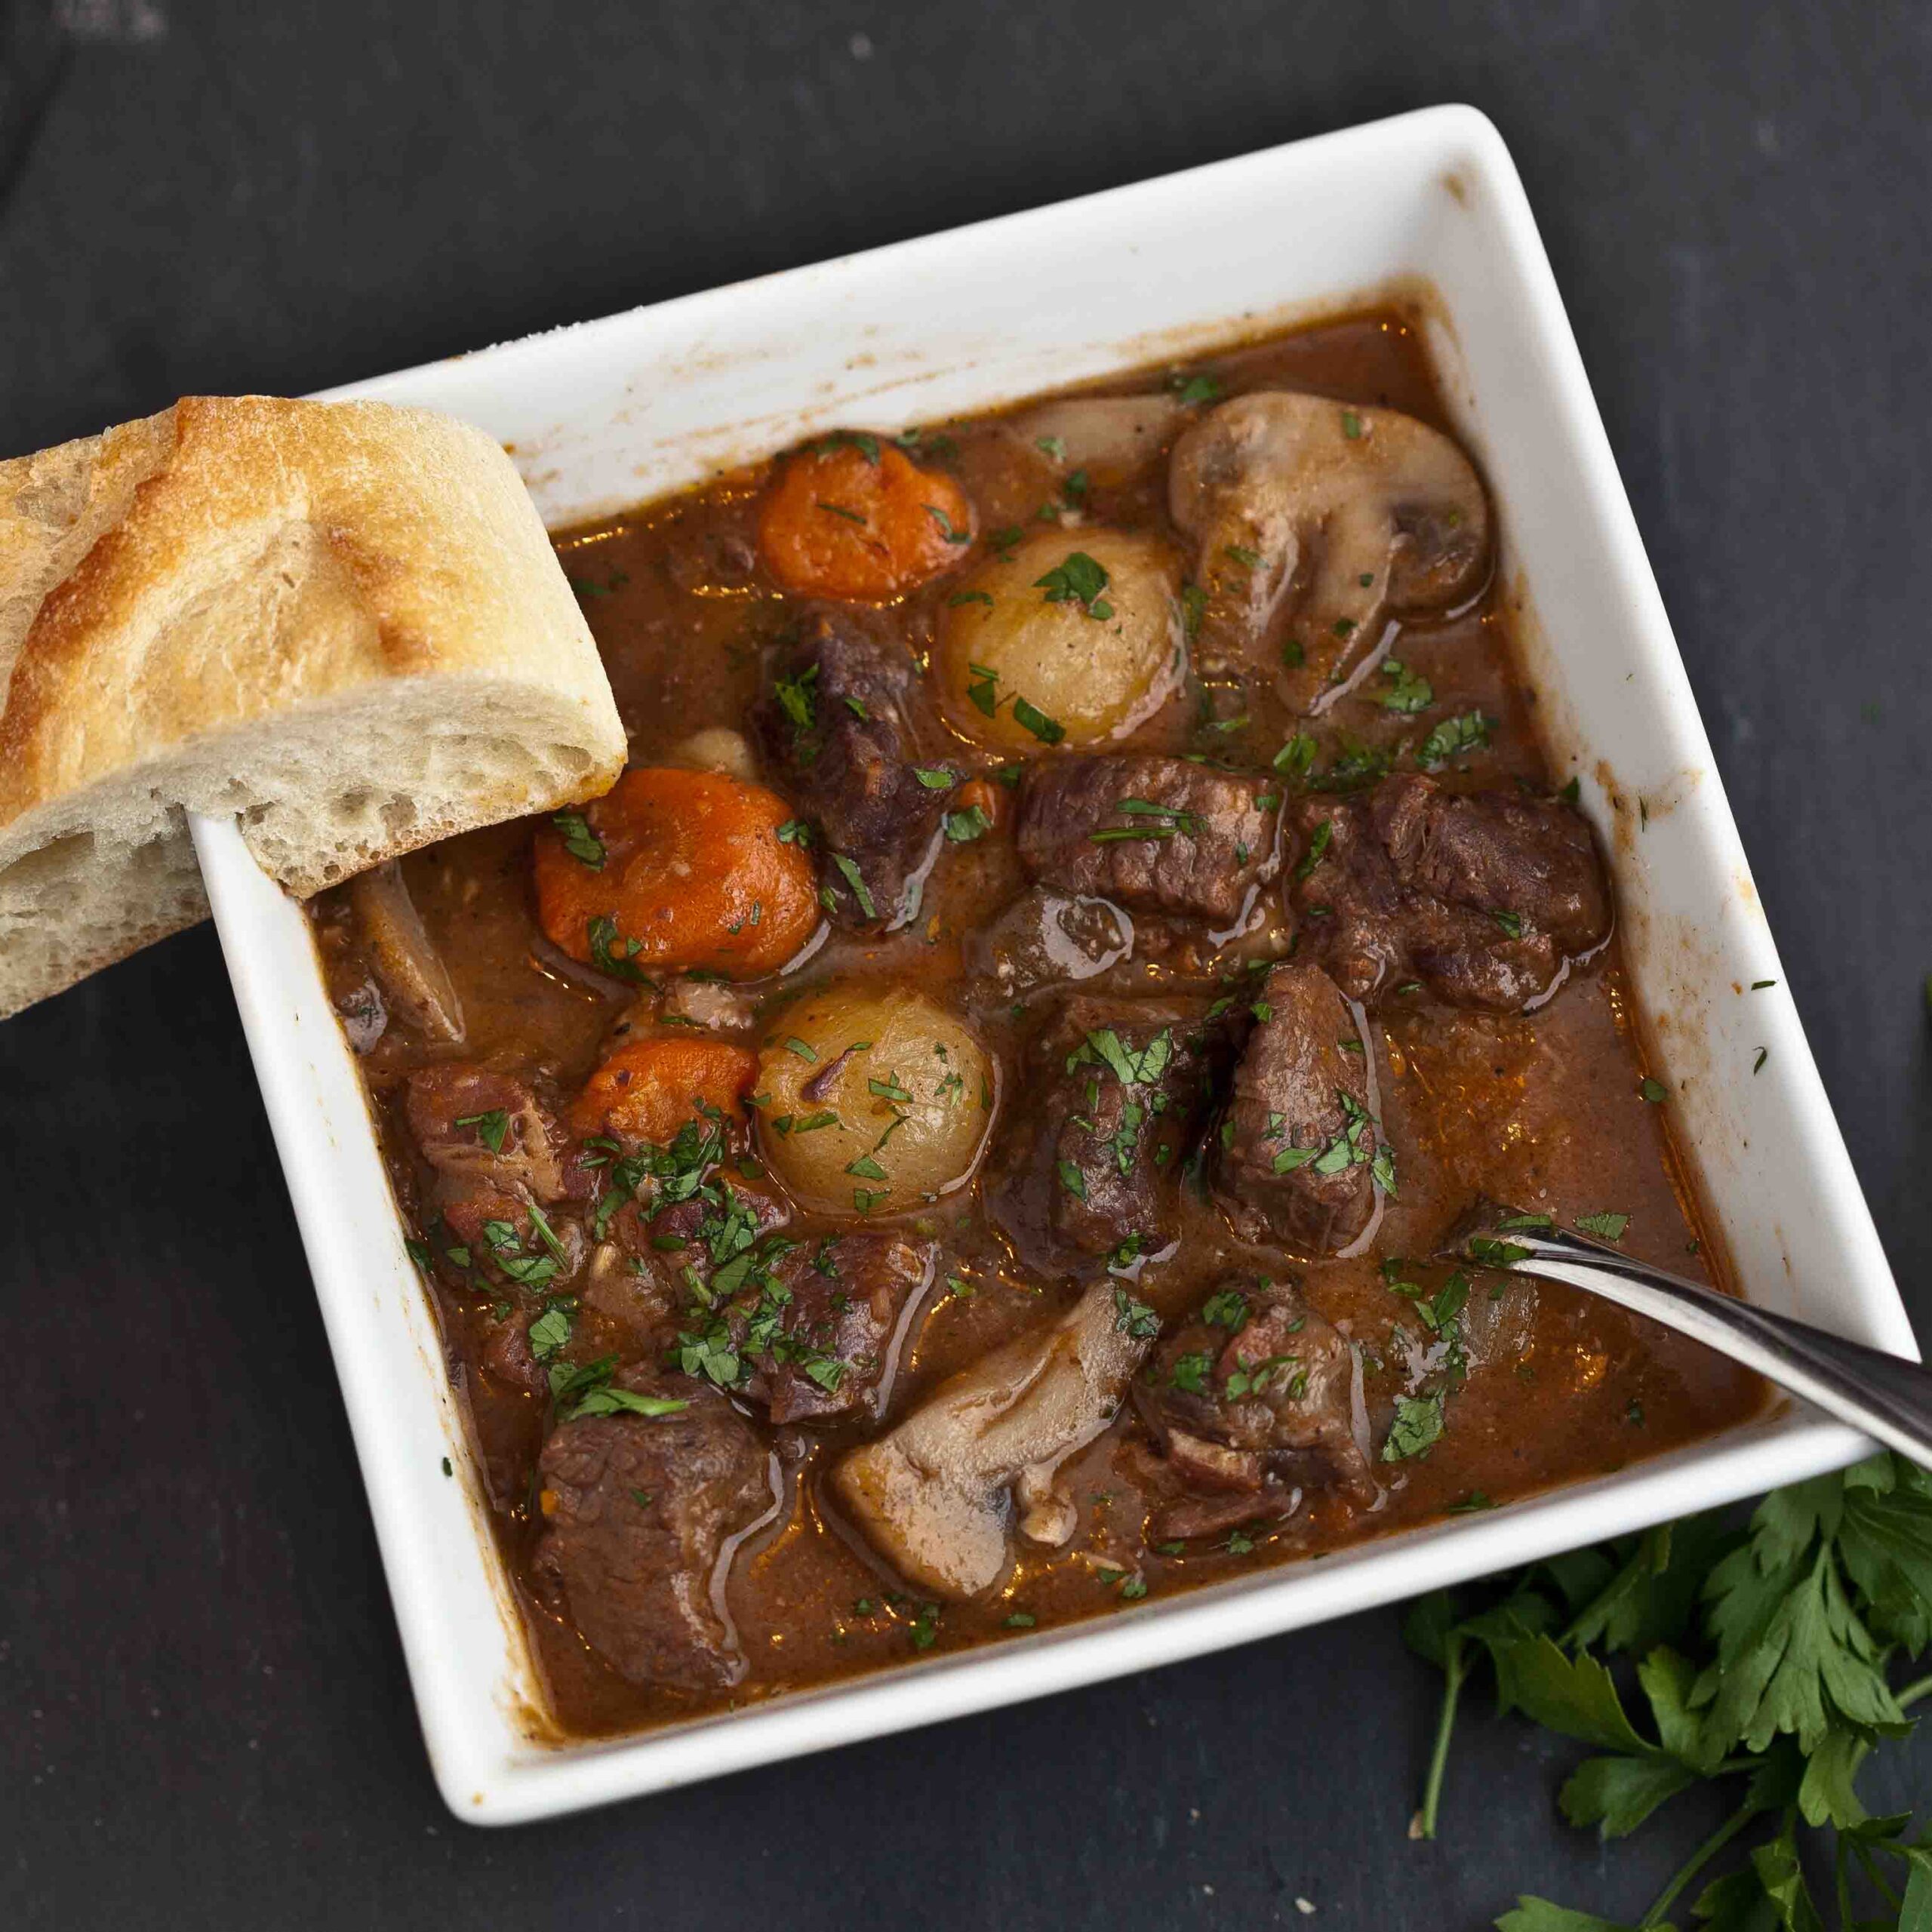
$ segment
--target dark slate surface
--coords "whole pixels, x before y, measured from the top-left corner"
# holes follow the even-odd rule
[[[1932,1322],[1932,1056],[1920,983],[1932,960],[1932,817],[1926,811],[1932,258],[1932,15],[1921,8],[1362,0],[1349,6],[1061,5],[540,6],[13,0],[0,5],[0,450],[29,449],[204,389],[299,392],[529,330],[1140,177],[1441,99],[1474,100],[1498,120],[1527,178],[1834,1104],[1921,1332]],[[0,1916],[13,1925],[840,1927],[1250,1926],[1314,1924],[1474,1927],[1524,1888],[1633,1913],[1695,1833],[1690,1812],[1607,1854],[1558,1822],[1551,1799],[1566,1753],[1515,1722],[1467,1725],[1438,1845],[1405,1841],[1433,1696],[1386,1613],[1088,1691],[546,1827],[485,1835],[452,1824],[427,1777],[334,1379],[212,937],[186,935],[0,1029],[0,1331],[10,1396],[0,1407]],[[1930,1737],[1866,1796],[1884,1810],[1932,1786]]]

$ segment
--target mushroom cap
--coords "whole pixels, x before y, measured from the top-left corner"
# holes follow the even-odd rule
[[[1452,439],[1407,414],[1299,392],[1272,391],[1240,395],[1217,406],[1181,436],[1170,460],[1169,507],[1175,523],[1199,544],[1195,579],[1208,594],[1195,656],[1207,671],[1254,669],[1278,619],[1301,647],[1298,662],[1284,663],[1281,688],[1297,709],[1314,710],[1373,652],[1387,616],[1444,611],[1473,593],[1484,580],[1490,554],[1491,518],[1486,492],[1472,465]]]
[[[1014,435],[1062,472],[1085,471],[1093,483],[1106,487],[1129,481],[1148,466],[1191,411],[1177,396],[1166,392],[1122,396],[1072,397],[1045,403],[1013,418],[1009,426]]]
[[[1094,1285],[1060,1318],[1016,1338],[947,1382],[886,1435],[855,1448],[835,1470],[832,1487],[852,1519],[882,1558],[915,1586],[957,1601],[992,1589],[1009,1567],[1014,1487],[1026,1515],[1020,1531],[1048,1541],[1063,1525],[1051,1496],[1052,1471],[1111,1422],[1149,1344],[1118,1323],[1112,1281]]]

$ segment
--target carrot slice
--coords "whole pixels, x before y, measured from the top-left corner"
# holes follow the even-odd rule
[[[621,1047],[594,1071],[571,1109],[570,1124],[579,1135],[611,1134],[664,1146],[688,1123],[712,1111],[735,1121],[743,1118],[743,1101],[756,1078],[758,1057],[752,1050],[706,1037],[653,1036]]]
[[[958,485],[943,472],[919,468],[890,443],[866,435],[830,439],[786,458],[762,507],[758,545],[768,568],[783,588],[797,595],[881,602],[896,598],[961,561],[972,534],[971,504]]]
[[[549,939],[572,958],[637,983],[654,970],[702,969],[750,980],[776,972],[799,951],[820,918],[811,860],[799,844],[779,838],[791,815],[786,802],[765,789],[712,772],[650,768],[629,771],[606,796],[537,829],[534,856],[540,921]]]

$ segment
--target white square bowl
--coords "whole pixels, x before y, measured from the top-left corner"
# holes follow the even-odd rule
[[[1485,466],[1546,725],[1612,855],[1630,971],[1714,1220],[1750,1297],[1895,1353],[1917,1350],[1789,998],[1706,740],[1517,174],[1493,125],[1472,109],[1434,109],[1100,195],[565,329],[340,392],[439,408],[478,423],[509,446],[553,527],[621,508],[835,424],[893,429],[1191,352],[1400,288],[1423,294],[1432,346],[1460,429]],[[516,1608],[494,1546],[428,1298],[408,1259],[356,1070],[328,1003],[303,914],[260,874],[232,825],[198,822],[198,853],[340,1374],[435,1777],[457,1817],[500,1823],[562,1812],[1103,1678],[1389,1601],[1842,1466],[1869,1445],[1788,1405],[1705,1443],[1508,1506],[1056,1629],[624,1740],[549,1742]]]

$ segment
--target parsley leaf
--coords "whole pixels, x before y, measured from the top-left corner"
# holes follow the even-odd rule
[[[1043,589],[1048,603],[1075,602],[1082,606],[1088,618],[1100,621],[1112,616],[1112,608],[1103,597],[1110,580],[1107,571],[1088,553],[1078,550],[1069,552],[1063,561],[1035,580],[1034,587]]]
[[[562,837],[566,851],[592,870],[601,870],[605,863],[606,849],[581,813],[561,811],[552,815],[552,823]]]
[[[1395,1462],[1425,1454],[1441,1436],[1444,1427],[1444,1395],[1440,1391],[1426,1397],[1402,1396],[1397,1398],[1395,1417],[1381,1451],[1383,1462]]]
[[[1706,1932],[1823,1927],[1797,1850],[1800,1825],[1835,1830],[1838,1897],[1845,1927],[1918,1927],[1932,1909],[1932,1832],[1911,1836],[1909,1817],[1872,1818],[1859,1799],[1854,1780],[1868,1754],[1912,1727],[1907,1707],[1932,1694],[1932,1677],[1893,1690],[1887,1664],[1932,1646],[1932,1475],[1883,1454],[1850,1470],[1773,1493],[1740,1534],[1717,1516],[1699,1518],[1540,1564],[1484,1588],[1473,1607],[1468,1592],[1438,1592],[1415,1605],[1404,1629],[1409,1644],[1444,1672],[1443,1706],[1415,1836],[1435,1835],[1457,1698],[1479,1658],[1493,1668],[1502,1706],[1593,1747],[1560,1794],[1565,1817],[1614,1838],[1636,1829],[1679,1792],[1709,1780],[1746,1779],[1733,1814],[1681,1869],[1641,1921],[1653,1927],[1721,1856],[1735,1861],[1694,1894],[1694,1914]],[[1613,1922],[1531,1897],[1496,1922],[1507,1932],[1580,1932]],[[1854,1868],[1897,1916],[1874,1918],[1850,1910],[1846,1880]],[[1604,1654],[1627,1653],[1650,1722],[1640,1723]],[[1733,1841],[1768,1826],[1769,1835],[1740,1854]]]
[[[1469,712],[1444,720],[1431,731],[1416,752],[1416,762],[1423,771],[1433,771],[1456,757],[1487,746],[1496,721],[1479,712]]]

